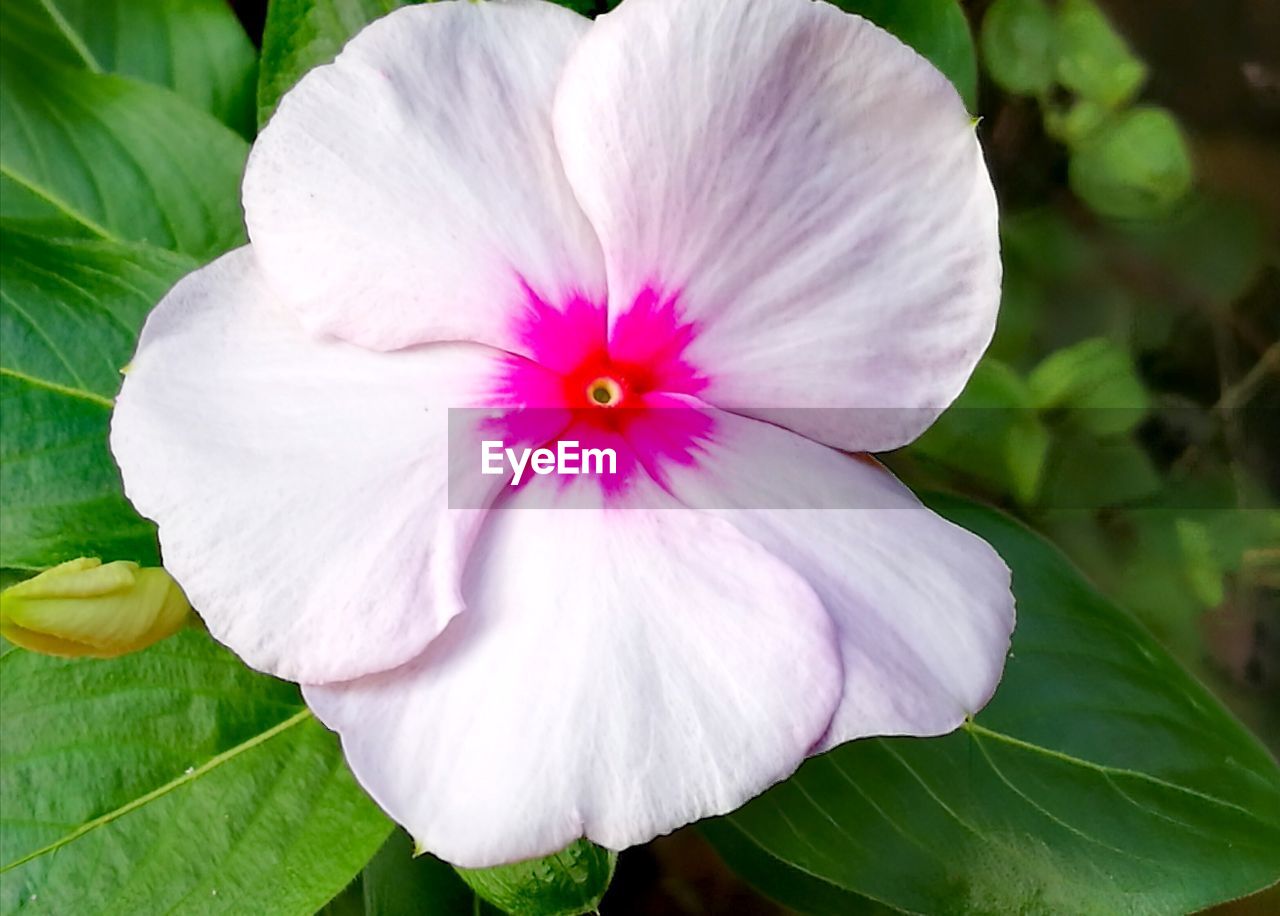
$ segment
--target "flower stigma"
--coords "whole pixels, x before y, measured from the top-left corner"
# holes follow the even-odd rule
[[[621,402],[623,395],[623,388],[613,377],[603,376],[592,381],[587,388],[588,398],[592,403],[602,407],[613,407]]]

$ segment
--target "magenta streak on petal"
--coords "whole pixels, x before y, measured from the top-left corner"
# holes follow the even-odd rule
[[[696,460],[699,442],[708,436],[713,424],[707,411],[690,405],[709,380],[683,356],[698,330],[679,316],[679,293],[665,294],[657,284],[646,285],[609,329],[606,305],[576,292],[566,295],[558,308],[520,278],[526,299],[513,330],[528,357],[509,355],[497,375],[487,401],[510,411],[488,422],[488,432],[523,447],[552,447],[559,440],[576,440],[582,448],[614,448],[618,462],[617,475],[596,478],[607,493],[619,493],[638,468],[643,468],[661,484],[663,463],[689,464]],[[607,407],[593,400],[592,391],[602,384],[610,397]]]
[[[679,293],[672,293],[664,299],[656,286],[650,284],[641,289],[630,308],[618,316],[614,323],[608,344],[610,359],[621,364],[651,366],[653,383],[649,390],[656,393],[696,395],[707,386],[708,380],[682,356],[697,334],[697,328],[692,322],[681,322],[677,313]]]

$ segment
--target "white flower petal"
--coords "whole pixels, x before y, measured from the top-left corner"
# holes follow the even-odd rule
[[[717,519],[677,508],[650,484],[640,499],[648,508],[524,508],[564,494],[560,481],[549,477],[522,491],[511,506],[489,513],[463,585],[468,608],[417,660],[404,668],[346,683],[303,688],[319,718],[340,733],[349,764],[367,791],[427,849],[459,866],[485,866],[551,853],[583,835],[609,848],[625,848],[704,816],[726,812],[791,773],[823,733],[839,695],[840,672],[831,622],[809,587],[785,565]]]
[[[663,468],[667,487],[683,503],[715,513],[794,568],[816,591],[839,630],[845,682],[843,699],[823,746],[871,735],[934,735],[949,732],[988,702],[1001,676],[1015,617],[1009,569],[987,542],[933,513],[877,462],[848,456],[787,431],[749,418],[718,415],[714,435],[704,444],[696,467],[670,462]]]
[[[214,634],[254,667],[293,680],[345,679],[391,667],[414,657],[461,607],[457,592],[467,541],[480,513],[447,511],[446,406],[461,406],[491,369],[496,352],[475,343],[434,344],[391,354],[369,352],[339,341],[311,339],[265,287],[250,248],[241,248],[183,279],[149,317],[113,416],[111,442],[130,498],[142,514],[158,522],[164,560]]]
[[[591,22],[550,3],[476,3],[460,0],[407,7],[374,22],[351,41],[333,64],[312,70],[286,96],[252,149],[244,183],[245,221],[267,278],[309,327],[373,348],[388,349],[434,340],[468,339],[519,349],[511,337],[511,320],[528,300],[522,281],[554,303],[574,289],[602,298],[604,283],[599,244],[567,185],[551,133],[550,108],[565,58]]]
[[[960,391],[993,332],[1000,291],[996,201],[970,118],[955,90],[933,66],[886,32],[829,4],[807,0],[630,0],[600,19],[570,58],[555,103],[555,128],[567,174],[604,247],[613,319],[648,285],[679,293],[680,307],[699,332],[684,356],[710,376],[705,400],[749,413],[776,407],[895,408],[887,411],[798,411],[781,415],[795,429],[839,447],[877,452],[914,439]]]

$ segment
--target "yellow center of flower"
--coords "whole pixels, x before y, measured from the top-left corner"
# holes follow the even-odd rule
[[[603,376],[591,381],[587,387],[587,398],[594,404],[604,407],[613,407],[622,399],[623,391],[621,386],[614,378]]]

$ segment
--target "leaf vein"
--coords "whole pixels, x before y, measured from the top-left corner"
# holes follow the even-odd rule
[[[12,862],[0,867],[0,874],[57,850],[94,830],[129,814],[212,771],[227,762],[275,737],[311,717],[311,711],[305,708],[289,718],[237,745],[215,756],[190,772],[182,774],[169,782],[99,817],[85,823],[59,839]]]

